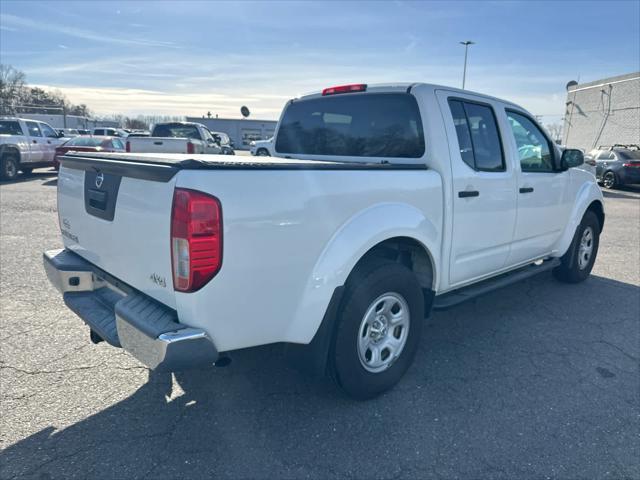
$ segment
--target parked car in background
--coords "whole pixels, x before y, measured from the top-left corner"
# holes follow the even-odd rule
[[[250,142],[250,151],[251,155],[260,156],[274,156],[273,149],[273,142],[274,138],[272,137],[266,140],[259,140]]]
[[[195,162],[193,155],[72,153],[63,158],[58,186],[58,210],[64,250],[45,251],[43,262],[49,279],[59,289],[67,306],[91,327],[90,339],[123,348],[151,368],[168,370],[214,364],[232,350],[284,342],[299,364],[321,374],[328,373],[345,392],[359,399],[371,398],[392,387],[407,371],[421,342],[420,337],[432,309],[446,308],[539,273],[553,271],[558,280],[573,284],[587,279],[594,264],[605,219],[602,193],[591,174],[575,168],[584,161],[581,150],[559,150],[529,112],[512,103],[466,90],[416,83],[368,86],[363,84],[334,87],[288,102],[277,129],[275,147],[277,158],[255,160],[208,155]],[[537,283],[532,302],[544,302],[550,288]]]
[[[602,146],[597,149],[592,150],[587,156],[591,161],[595,160],[595,174],[598,181],[602,186],[608,189],[612,189],[629,184],[640,184],[640,147],[637,145],[614,145],[610,147]]]
[[[112,136],[125,138],[129,135],[125,130],[118,128],[108,128],[101,127],[93,129],[93,135],[102,136]]]
[[[16,178],[19,171],[29,173],[35,168],[52,166],[54,162],[55,148],[66,140],[48,124],[40,121],[10,117],[0,117],[0,179],[5,180],[12,180]]]
[[[54,166],[57,170],[59,166],[59,158],[70,151],[87,152],[125,152],[125,147],[124,140],[118,137],[102,136],[78,136],[69,140],[65,143],[55,149]]]
[[[216,132],[210,131],[210,132],[214,139],[220,146],[222,150],[221,153],[227,155],[236,155],[230,138],[226,133],[222,132]]]
[[[204,125],[198,123],[186,122],[169,122],[154,125],[150,137],[137,137],[127,138],[126,147],[126,152],[139,153],[161,153],[220,154],[223,149]]]
[[[90,135],[91,133],[91,131],[86,129],[77,129],[79,135]]]
[[[62,129],[58,129],[58,133],[60,137],[69,138],[71,138],[80,135],[80,132],[76,129],[68,128],[64,128]]]

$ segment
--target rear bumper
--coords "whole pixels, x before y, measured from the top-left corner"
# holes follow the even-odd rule
[[[619,179],[621,183],[625,184],[632,183],[632,184],[636,183],[640,183],[640,167],[625,167],[620,169],[618,173]]]
[[[218,353],[214,344],[203,330],[189,327],[178,322],[176,312],[146,295],[112,277],[78,255],[68,250],[52,250],[43,253],[44,268],[51,283],[62,293],[65,304],[81,318],[90,328],[111,345],[123,348],[151,369],[170,371],[212,364],[218,359]]]

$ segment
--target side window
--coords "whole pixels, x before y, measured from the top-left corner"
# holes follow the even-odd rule
[[[42,134],[40,129],[37,123],[28,121],[24,123],[26,123],[27,128],[29,132],[29,136],[34,137],[42,137]]]
[[[113,139],[112,140],[113,146],[117,149],[121,150],[125,150],[125,146],[124,145],[120,139],[115,138]]]
[[[58,136],[54,130],[48,125],[41,122],[40,127],[45,137],[52,138],[58,138]]]
[[[553,152],[548,140],[541,130],[530,119],[523,115],[512,111],[506,111],[507,115],[517,146],[520,159],[521,168],[523,172],[554,172],[554,165]]]
[[[488,171],[492,172],[505,171],[504,157],[496,120],[492,108],[488,106],[459,100],[449,100],[450,107],[458,139],[461,157],[466,164],[478,171]]]
[[[95,129],[93,133],[95,135],[104,135],[104,130],[102,129]]]
[[[605,160],[614,159],[614,156],[612,152],[608,151],[603,151],[598,155],[597,159],[600,160]]]

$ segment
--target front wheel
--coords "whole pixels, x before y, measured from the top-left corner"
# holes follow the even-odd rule
[[[330,371],[337,384],[350,396],[360,400],[372,398],[390,389],[400,380],[411,364],[418,346],[424,319],[424,298],[416,277],[407,267],[394,262],[376,259],[360,267],[347,282],[345,294],[337,320],[337,325],[330,356]]]
[[[270,156],[270,155],[267,149],[261,148],[260,150],[259,148],[256,154],[258,156]]]
[[[568,283],[578,283],[584,281],[589,275],[594,265],[598,250],[599,244],[600,225],[597,216],[591,211],[587,211],[576,231],[571,245],[569,249],[561,259],[561,265],[557,267],[553,270],[554,275],[558,280]]]

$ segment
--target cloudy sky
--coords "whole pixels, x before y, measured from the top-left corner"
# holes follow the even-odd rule
[[[287,98],[336,84],[420,81],[460,87],[464,48],[457,42],[469,39],[478,43],[470,48],[467,88],[515,101],[550,122],[559,120],[564,108],[565,85],[572,78],[584,82],[640,70],[640,1],[624,1],[452,2],[246,2],[111,2],[1,1],[0,6],[0,60],[25,72],[29,83],[61,90],[74,103],[85,103],[96,113],[201,115],[209,111],[222,117],[238,117],[240,105],[248,105],[254,117],[276,119]]]

